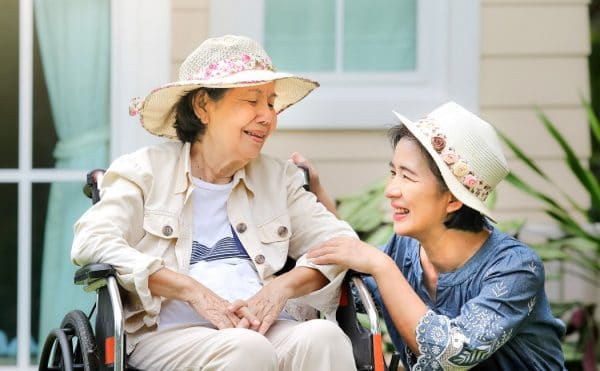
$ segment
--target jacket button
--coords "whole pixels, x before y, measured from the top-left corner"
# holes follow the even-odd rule
[[[258,264],[263,264],[265,262],[265,258],[264,255],[261,254],[257,255],[254,259],[255,263]]]
[[[244,233],[247,229],[247,225],[244,223],[238,223],[236,227],[236,231],[239,233]]]
[[[287,236],[288,230],[289,229],[285,226],[280,226],[277,231],[277,232],[280,237],[283,237]]]
[[[171,226],[167,225],[163,227],[162,230],[163,235],[167,236],[171,236],[173,232],[173,230]]]

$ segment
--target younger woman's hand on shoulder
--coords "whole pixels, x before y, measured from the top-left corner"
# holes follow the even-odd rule
[[[337,237],[326,241],[314,247],[308,252],[307,257],[312,263],[321,265],[326,264],[337,264],[362,273],[371,274],[379,269],[381,269],[388,263],[389,257],[374,246],[370,245],[355,238],[347,237]]]

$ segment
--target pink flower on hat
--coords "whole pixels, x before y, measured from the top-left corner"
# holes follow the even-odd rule
[[[129,115],[133,117],[134,116],[136,116],[139,112],[143,103],[142,99],[138,97],[131,99],[129,106]]]
[[[462,183],[469,189],[471,189],[477,185],[479,181],[478,180],[473,174],[468,174],[463,178]]]
[[[446,144],[446,137],[442,134],[437,134],[431,138],[431,143],[433,147],[436,152],[441,153],[444,148],[445,148]]]
[[[442,158],[446,164],[450,165],[455,163],[458,159],[459,158],[452,148],[450,148],[448,149],[442,153]]]

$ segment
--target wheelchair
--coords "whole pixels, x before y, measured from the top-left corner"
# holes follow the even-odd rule
[[[70,312],[65,315],[59,328],[51,330],[44,343],[40,359],[39,370],[44,371],[48,370],[119,371],[127,370],[134,371],[141,371],[127,364],[126,341],[121,291],[116,278],[116,270],[109,264],[92,263],[85,266],[76,271],[73,282],[77,285],[83,285],[85,292],[96,292],[96,302],[88,315],[78,309]],[[336,316],[339,325],[351,340],[355,362],[359,371],[378,371],[397,370],[399,358],[396,353],[392,358],[388,368],[383,356],[383,345],[377,309],[361,276],[350,271],[346,276],[342,287],[339,305]],[[100,198],[98,186],[104,174],[104,170],[95,170],[88,173],[84,192],[95,204]],[[358,293],[371,329],[364,328],[357,318],[357,305],[354,299],[353,290]],[[94,310],[96,314],[93,330],[91,323]],[[293,267],[293,260],[281,271]],[[308,180],[308,174],[305,168],[305,179]]]

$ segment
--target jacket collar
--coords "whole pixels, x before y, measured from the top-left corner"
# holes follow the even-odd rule
[[[176,170],[175,174],[176,178],[174,193],[181,193],[186,191],[192,183],[191,178],[191,168],[190,151],[191,145],[188,141],[181,146],[181,147],[176,166]]]

